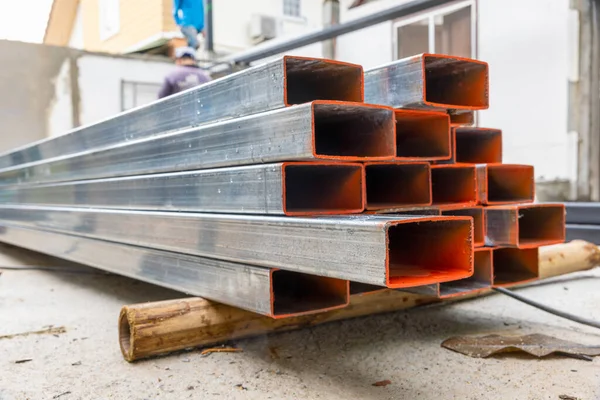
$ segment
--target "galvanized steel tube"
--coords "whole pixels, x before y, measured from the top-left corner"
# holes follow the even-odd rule
[[[467,217],[413,217],[366,215],[312,218],[186,213],[153,212],[18,206],[0,206],[0,219],[1,223],[49,230],[152,248],[257,265],[390,287],[406,287],[459,279],[470,276],[473,271],[472,248],[472,220]]]
[[[396,108],[417,108],[439,110],[472,110],[487,109],[489,104],[488,93],[488,67],[487,63],[472,59],[436,54],[422,54],[403,59],[365,71],[365,102],[386,105]]]
[[[328,160],[349,161],[392,160],[395,154],[395,122],[393,110],[388,107],[345,102],[315,101],[315,102],[157,136],[116,146],[18,166],[0,171],[0,185],[67,181],[232,166],[286,161]]]
[[[285,57],[230,75],[138,108],[133,109],[93,124],[74,129],[61,136],[42,140],[0,155],[0,169],[13,166],[92,150],[108,146],[113,146],[171,131],[192,127],[215,121],[240,117],[316,100],[332,100],[363,102],[363,71],[361,66],[330,60],[290,56]]]
[[[348,303],[348,281],[260,267],[122,244],[53,232],[43,231],[8,225],[0,225],[0,241],[87,265],[117,274],[126,276],[205,298],[275,318],[287,317],[315,313],[345,307]]]
[[[299,163],[291,162],[182,172],[36,185],[23,185],[7,186],[0,190],[0,204],[70,206],[138,210],[210,212],[256,214],[293,215],[336,214],[359,213],[364,209],[365,191],[364,167],[357,163]]]

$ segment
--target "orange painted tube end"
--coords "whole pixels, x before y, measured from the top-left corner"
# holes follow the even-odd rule
[[[271,274],[271,309],[273,318],[285,318],[322,312],[346,307],[349,303],[349,281],[345,280],[276,269],[272,269]]]
[[[478,198],[478,191],[475,166],[466,164],[449,164],[445,165],[431,165],[432,187],[432,204],[440,206],[451,205],[473,205],[477,204]]]
[[[399,220],[387,227],[388,246],[386,283],[388,288],[401,288],[419,286],[465,278],[473,275],[473,223],[471,218],[465,217],[442,216],[436,217],[410,218],[405,221]]]
[[[473,239],[475,247],[481,247],[485,245],[485,231],[486,227],[485,220],[485,214],[482,206],[467,207],[455,207],[449,206],[447,207],[442,207],[441,210],[442,215],[465,216],[472,217],[474,225],[474,234]]]
[[[473,163],[477,164],[484,163],[502,163],[502,131],[498,129],[483,128],[475,127],[459,127],[455,129],[456,157],[456,163]]]
[[[328,100],[364,102],[364,72],[361,65],[327,59],[293,56],[284,56],[283,60],[284,88],[284,102],[286,106],[305,103],[316,100]]]
[[[437,54],[422,54],[423,96],[425,104],[435,107],[458,110],[474,110],[487,109],[489,105],[489,79],[488,64],[481,61],[467,58]]]
[[[535,194],[535,185],[534,170],[533,166],[528,165],[510,164],[479,164],[477,167],[478,191],[479,203],[486,205],[519,204],[524,203],[533,202]]]
[[[404,207],[410,207],[429,206],[431,203],[431,177],[430,168],[428,163],[407,163],[391,162],[364,163],[366,182],[366,210],[377,210]]]
[[[308,215],[346,214],[359,213],[364,210],[365,202],[365,178],[363,165],[358,163],[288,162],[283,164],[282,173],[283,210],[285,215],[293,216]]]
[[[513,248],[495,248],[492,250],[494,274],[493,286],[510,286],[525,283],[539,278],[539,269],[538,248],[523,249]]]
[[[474,271],[473,276],[463,279],[439,284],[439,298],[447,298],[456,297],[468,294],[476,293],[491,288],[493,281],[493,257],[492,248],[474,248]]]
[[[396,126],[396,160],[400,161],[413,160],[424,160],[429,161],[450,159],[451,155],[450,118],[448,114],[443,112],[423,111],[400,109],[395,110]]]

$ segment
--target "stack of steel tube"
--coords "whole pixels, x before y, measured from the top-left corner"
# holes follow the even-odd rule
[[[277,318],[322,311],[347,306],[349,296],[390,289],[409,290],[441,296],[461,294],[498,284],[510,284],[536,277],[532,265],[537,246],[564,240],[564,213],[561,206],[522,204],[533,201],[533,169],[528,166],[501,164],[501,131],[463,126],[473,121],[473,111],[488,107],[488,68],[484,62],[426,53],[365,72],[360,66],[336,61],[288,56],[226,77],[99,122],[0,155],[0,240]]]
[[[402,110],[409,108],[447,112],[451,123],[449,149],[446,157],[431,162],[432,206],[379,209],[378,213],[401,213],[437,215],[471,216],[474,224],[474,274],[466,279],[408,288],[408,291],[445,298],[472,293],[494,286],[511,286],[538,278],[538,247],[565,241],[565,209],[563,204],[534,204],[534,171],[532,165],[502,164],[502,132],[498,129],[473,127],[475,110],[488,108],[487,65],[479,61],[449,56],[424,54],[367,71],[365,75],[365,95],[366,101],[390,106]],[[353,293],[368,293],[378,288],[354,284]],[[414,74],[419,74],[422,78],[418,85],[414,85]]]

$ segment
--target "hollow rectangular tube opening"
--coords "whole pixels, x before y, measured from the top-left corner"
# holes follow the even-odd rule
[[[431,217],[396,223],[388,228],[388,270],[387,279],[388,287],[397,288],[426,285],[430,284],[465,278],[473,274],[473,262],[472,223],[471,219],[464,217]]]
[[[449,159],[451,155],[450,130],[450,121],[449,117],[446,113],[434,112],[423,112],[403,110],[395,110],[396,122],[396,155],[398,159],[405,158],[409,159],[420,158],[431,160],[438,160]]]
[[[393,110],[386,107],[354,104],[330,103],[321,103],[317,102],[313,104],[314,120],[314,152],[316,157],[338,159],[354,160],[367,158],[390,159],[394,157],[396,152],[395,137],[395,119]]]
[[[496,165],[487,165],[487,189],[487,204],[514,203],[532,202],[534,199],[534,170],[533,166],[523,165],[498,164]]]
[[[538,278],[538,248],[527,249],[505,248],[498,249],[493,249],[493,262],[494,277],[493,286],[501,286],[512,285],[529,281]]]
[[[485,216],[484,212],[483,207],[468,207],[470,208],[465,208],[446,210],[442,210],[442,215],[462,216],[473,217],[474,229],[473,239],[475,247],[484,246],[485,242]]]
[[[492,257],[492,253],[491,249],[485,249],[475,249],[473,256],[474,258],[474,272],[472,276],[464,279],[442,283],[439,284],[440,297],[450,297],[464,294],[489,288],[492,284],[493,278]]]
[[[476,171],[474,167],[470,166],[436,166],[431,168],[432,184],[432,199],[434,205],[453,204],[477,204],[477,192]]]
[[[282,317],[319,312],[337,308],[341,308],[348,305],[349,297],[349,282],[345,280],[318,276],[283,270],[273,270],[271,273],[272,287],[272,313],[274,317]]]
[[[350,284],[350,295],[363,295],[375,293],[379,292],[383,290],[387,290],[387,288],[380,286],[351,281]]]
[[[285,56],[284,61],[285,91],[285,101],[286,105],[300,104],[317,100],[330,100],[360,102],[364,101],[364,92],[363,71],[362,66],[330,60]]]
[[[519,247],[524,247],[545,245],[564,242],[565,238],[565,215],[564,204],[556,205],[539,205],[528,207],[520,207],[518,210],[518,242]]]
[[[475,115],[473,111],[467,111],[469,112],[454,113],[450,113],[450,120],[451,126],[464,126],[473,125],[475,119],[474,115]]]
[[[431,204],[431,190],[430,171],[429,164],[425,163],[413,163],[409,164],[391,163],[365,164],[366,184],[366,209],[371,210],[407,206],[426,206]]]
[[[358,164],[330,163],[326,164],[318,163],[287,163],[283,165],[284,184],[283,188],[284,204],[284,213],[288,215],[311,214],[338,214],[359,213],[364,210],[364,178],[362,165]]]
[[[456,162],[463,163],[502,163],[502,135],[501,130],[485,128],[456,128],[455,134],[456,152]]]
[[[487,109],[489,104],[488,93],[488,68],[487,63],[464,58],[439,55],[423,55],[424,81],[424,94],[425,102],[446,108]]]

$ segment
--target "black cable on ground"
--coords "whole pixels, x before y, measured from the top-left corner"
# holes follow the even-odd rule
[[[556,309],[537,302],[514,292],[505,288],[499,287],[494,287],[493,290],[511,297],[522,302],[531,306],[542,310],[554,315],[564,318],[571,321],[590,326],[600,329],[600,322],[584,318],[562,311]]]

